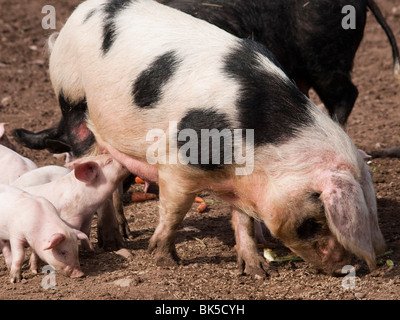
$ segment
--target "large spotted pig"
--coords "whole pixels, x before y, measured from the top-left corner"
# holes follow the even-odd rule
[[[384,241],[378,225],[376,202],[369,172],[353,143],[343,130],[304,96],[277,65],[271,53],[253,41],[239,39],[214,26],[151,0],[89,0],[80,5],[65,24],[53,46],[50,61],[51,80],[58,100],[71,106],[87,103],[89,124],[100,147],[108,151],[132,172],[147,180],[160,183],[160,221],[150,241],[149,249],[155,251],[158,264],[171,264],[178,260],[174,242],[176,231],[197,194],[204,189],[210,190],[232,205],[235,219],[245,226],[250,220],[249,216],[263,220],[273,235],[310,263],[330,273],[347,264],[351,252],[365,260],[371,269],[375,267],[375,256],[384,249]],[[166,159],[182,159],[187,152],[181,133],[190,133],[199,138],[196,144],[203,146],[208,144],[200,141],[202,130],[213,130],[220,132],[242,132],[247,138],[234,140],[233,147],[243,147],[247,160],[245,164],[209,161],[212,150],[224,155],[227,148],[212,146],[211,150],[191,150],[191,162],[156,161],[148,155],[164,155]],[[242,232],[237,238],[239,260],[248,272],[258,274],[262,271],[250,232]],[[252,131],[255,139],[247,141]]]
[[[399,53],[393,33],[373,0],[345,0],[335,1],[327,0],[286,2],[282,1],[248,0],[229,1],[225,0],[216,0],[205,2],[201,0],[164,0],[163,3],[208,21],[241,38],[250,38],[265,44],[276,56],[290,77],[293,78],[303,93],[308,94],[309,88],[313,87],[327,107],[332,118],[344,125],[352,109],[358,94],[357,89],[352,82],[350,74],[355,54],[363,35],[366,18],[367,7],[371,10],[387,34],[393,50],[395,76],[400,77],[400,68]],[[88,151],[94,142],[94,137],[86,127],[85,116],[87,109],[86,100],[81,100],[71,104],[60,94],[59,99],[62,115],[61,120],[55,127],[34,133],[24,129],[16,129],[13,134],[19,142],[30,148],[39,149],[45,148],[54,153],[69,152],[75,157],[83,155]],[[356,29],[344,29],[341,22],[344,17],[342,10],[346,5],[352,5],[355,9]],[[121,233],[126,236],[130,233],[118,195],[114,193],[114,202]],[[105,247],[114,247],[118,245],[111,240],[105,241]],[[101,213],[98,220],[102,230],[108,227],[103,222]]]

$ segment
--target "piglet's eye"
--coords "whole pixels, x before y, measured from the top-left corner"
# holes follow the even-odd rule
[[[109,165],[109,164],[113,163],[113,159],[111,158],[110,158],[106,161],[105,165]]]
[[[321,229],[321,224],[317,222],[314,218],[306,218],[302,223],[297,229],[297,234],[300,239],[304,240],[309,239],[315,236]]]

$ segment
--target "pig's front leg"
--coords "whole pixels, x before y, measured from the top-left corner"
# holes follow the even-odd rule
[[[118,226],[117,220],[115,214],[115,209],[113,203],[112,196],[110,196],[101,206],[97,211],[98,216],[98,220],[97,224],[98,226],[97,231],[98,239],[98,243],[100,247],[107,251],[114,251],[119,249],[123,247],[123,240],[119,231]]]
[[[268,266],[266,262],[258,252],[257,245],[254,234],[254,224],[253,219],[246,214],[237,209],[233,208],[232,211],[232,225],[234,230],[237,250],[237,258],[240,272],[253,276],[256,278],[265,278],[267,274]]]
[[[159,173],[159,197],[160,201],[159,218],[159,223],[153,235],[150,240],[149,248],[149,252],[155,251],[156,265],[166,267],[176,265],[179,260],[175,246],[175,240],[177,229],[186,214],[190,208],[194,200],[196,194],[192,194],[189,190],[191,188],[185,188],[183,180],[172,174],[166,174],[160,170]]]
[[[24,253],[25,255],[24,246],[25,242],[20,240],[13,238],[15,239],[10,239],[11,250],[12,254],[12,258],[10,272],[10,282],[13,283],[21,281],[22,277],[21,273],[21,269],[24,259]]]
[[[119,231],[122,236],[122,237],[126,239],[130,237],[131,233],[128,223],[124,214],[124,210],[122,202],[123,188],[123,184],[121,183],[119,187],[114,191],[113,196],[113,204],[115,211],[115,215],[118,223]]]

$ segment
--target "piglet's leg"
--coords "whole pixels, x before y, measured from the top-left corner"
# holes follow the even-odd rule
[[[31,272],[34,274],[37,274],[38,272],[39,262],[40,260],[37,254],[33,251],[30,257],[29,263]]]
[[[240,272],[243,273],[254,276],[256,278],[262,279],[266,277],[266,271],[268,268],[267,264],[258,251],[254,235],[254,226],[253,219],[238,209],[232,208],[232,225],[235,232],[235,238],[236,242],[238,263]]]
[[[4,256],[7,267],[9,270],[11,267],[12,257],[10,245],[9,241],[1,240],[0,241],[0,250],[2,250],[3,256]]]
[[[19,282],[22,278],[21,271],[21,267],[24,260],[24,243],[21,241],[17,239],[10,239],[11,250],[12,254],[12,259],[10,271],[10,282],[12,283]]]
[[[179,260],[179,258],[176,252],[175,243],[176,232],[185,215],[190,208],[195,198],[195,194],[190,193],[189,188],[185,188],[183,180],[176,176],[170,173],[165,173],[160,170],[159,173],[159,199],[160,197],[159,223],[150,241],[149,248],[149,252],[155,251],[156,264],[160,266],[171,266],[176,265]]]

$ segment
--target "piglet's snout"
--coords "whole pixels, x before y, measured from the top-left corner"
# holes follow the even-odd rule
[[[67,266],[60,272],[63,274],[72,278],[80,278],[84,276],[85,275],[84,273],[79,267],[75,267]]]
[[[78,269],[74,269],[71,274],[70,277],[73,278],[80,278],[84,276],[84,272],[82,272],[82,271]]]

